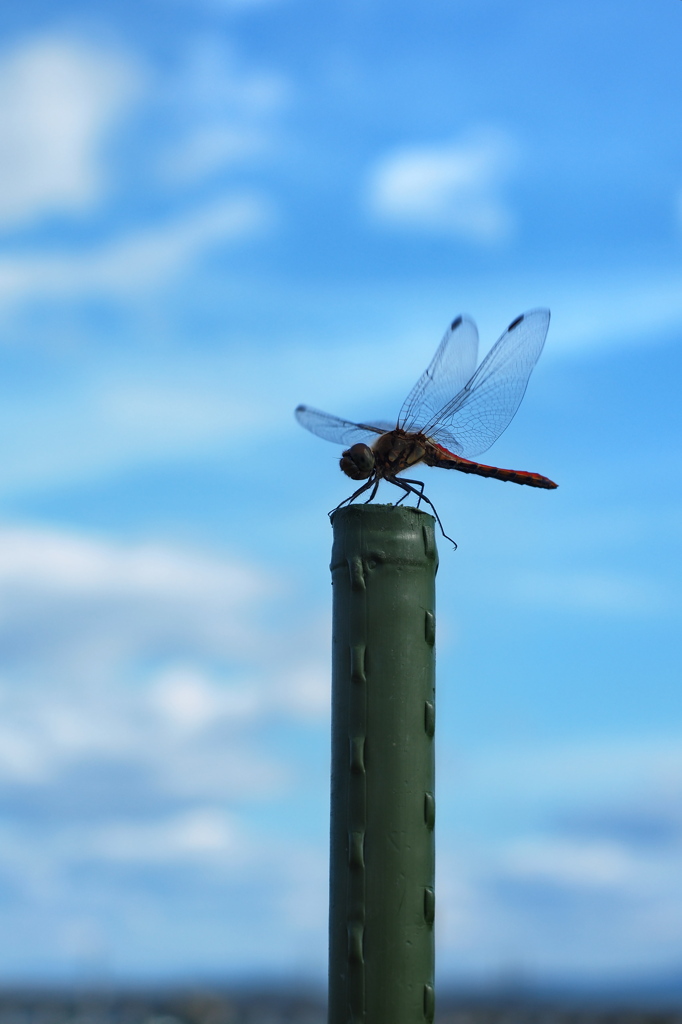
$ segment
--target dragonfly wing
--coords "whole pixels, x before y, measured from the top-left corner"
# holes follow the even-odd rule
[[[529,378],[543,348],[550,320],[549,310],[537,308],[515,319],[488,354],[471,378],[457,395],[434,415],[422,429],[427,436],[435,439],[454,452],[470,458],[487,450],[508,426],[515,414],[526,390]]]
[[[405,401],[398,417],[398,426],[408,432],[421,431],[426,423],[433,421],[436,415],[467,383],[476,369],[478,346],[478,334],[476,326],[470,318],[459,316],[448,328],[429,366],[417,382]]]
[[[305,405],[299,405],[295,411],[296,418],[301,425],[319,437],[332,442],[348,446],[359,442],[371,445],[376,440],[377,436],[392,430],[393,426],[371,422],[365,424],[348,421]]]

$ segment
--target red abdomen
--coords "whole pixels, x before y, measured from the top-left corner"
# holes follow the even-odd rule
[[[428,465],[440,468],[453,469],[463,472],[498,479],[506,482],[510,482],[548,489],[555,489],[558,485],[546,477],[539,474],[523,471],[509,470],[478,463],[463,458],[450,452],[432,440],[424,457],[424,462]]]

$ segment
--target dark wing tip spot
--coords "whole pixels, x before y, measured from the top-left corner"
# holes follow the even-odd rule
[[[516,318],[509,326],[508,331],[514,330],[524,319],[525,314],[522,314]]]
[[[295,413],[297,413],[305,411],[307,407],[303,404],[299,404],[295,409]]]
[[[453,320],[449,328],[453,331],[457,329],[460,325],[462,322],[462,317],[461,315],[454,320]]]

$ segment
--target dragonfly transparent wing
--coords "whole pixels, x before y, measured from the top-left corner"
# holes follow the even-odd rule
[[[485,452],[503,432],[512,420],[525,393],[530,375],[542,351],[550,320],[549,310],[537,308],[515,319],[490,351],[474,374],[457,395],[436,413],[422,428],[423,432],[453,452],[470,458]]]
[[[448,328],[429,366],[417,382],[403,404],[398,419],[398,426],[408,432],[420,432],[426,423],[433,421],[438,413],[469,381],[476,368],[478,348],[478,334],[476,326],[470,318],[459,316]]]
[[[348,421],[305,405],[299,405],[295,411],[296,418],[301,425],[316,435],[326,440],[346,446],[358,443],[373,444],[379,435],[395,429],[395,425],[382,422],[356,423]]]

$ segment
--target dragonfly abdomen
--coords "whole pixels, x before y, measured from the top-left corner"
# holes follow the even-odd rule
[[[463,472],[498,479],[503,481],[549,489],[555,489],[558,485],[548,478],[536,473],[504,469],[474,462],[448,452],[434,443],[432,449],[426,455],[424,459],[427,465],[448,469],[453,469]]]

